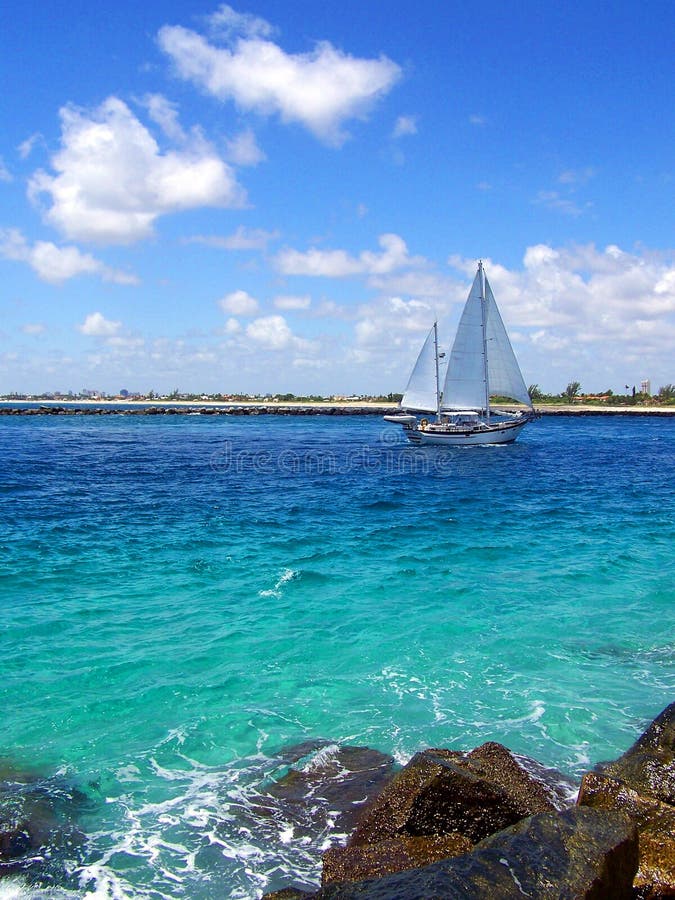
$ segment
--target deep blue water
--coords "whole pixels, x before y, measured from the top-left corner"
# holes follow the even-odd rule
[[[319,881],[321,848],[337,837],[329,829],[303,842],[280,811],[272,820],[255,816],[255,797],[278,768],[281,747],[312,739],[374,747],[403,761],[425,745],[467,749],[493,739],[577,778],[592,764],[623,752],[673,696],[675,679],[673,567],[675,472],[675,419],[629,417],[542,417],[511,446],[451,450],[409,447],[396,428],[374,417],[211,417],[207,416],[0,417],[0,587],[3,726],[0,753],[10,767],[39,771],[48,789],[68,795],[62,815],[82,830],[83,838],[47,879],[38,866],[25,896],[252,898],[288,883],[288,872],[298,873],[306,886]]]

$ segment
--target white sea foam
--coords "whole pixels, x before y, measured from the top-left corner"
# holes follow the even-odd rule
[[[302,771],[309,772],[324,768],[332,763],[335,763],[341,747],[337,744],[329,744],[319,749],[306,759],[301,761],[299,767]]]
[[[59,888],[38,888],[19,876],[8,876],[0,879],[0,900],[76,900],[79,894]]]
[[[298,577],[300,573],[298,571],[286,568],[281,574],[272,589],[264,590],[259,591],[259,597],[273,597],[278,598],[282,596],[283,588],[286,583]]]
[[[185,757],[177,758],[181,768],[159,763],[153,756],[147,760],[147,772],[140,774],[162,781],[171,796],[155,800],[127,793],[110,800],[124,823],[114,831],[104,831],[92,836],[92,854],[97,860],[76,870],[83,888],[101,900],[146,900],[179,892],[183,896],[200,897],[212,878],[227,886],[231,900],[253,900],[266,891],[294,882],[310,889],[319,886],[321,851],[347,838],[335,830],[338,815],[310,786],[305,805],[289,804],[261,790],[266,771],[271,774],[278,768],[278,761],[258,755],[226,767],[210,767],[200,763],[185,768]],[[332,764],[337,758],[339,744],[324,746],[298,762],[298,768],[309,773]],[[123,879],[124,860],[133,860],[133,888]]]

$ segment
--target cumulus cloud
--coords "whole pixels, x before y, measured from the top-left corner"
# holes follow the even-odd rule
[[[239,333],[241,330],[241,325],[237,319],[231,316],[226,322],[224,328],[225,333],[229,335],[233,335]]]
[[[54,284],[60,284],[76,276],[86,274],[99,276],[102,280],[124,285],[138,284],[136,276],[107,266],[92,255],[83,253],[73,245],[59,247],[52,242],[38,241],[30,245],[18,229],[9,229],[0,231],[0,255],[8,259],[26,263],[31,267],[41,280]]]
[[[78,330],[83,334],[89,336],[110,338],[116,335],[123,324],[118,321],[106,320],[102,313],[97,311],[86,316],[84,322],[78,326]]]
[[[258,301],[243,290],[237,290],[228,294],[217,302],[223,311],[235,316],[253,316],[258,310],[259,306]]]
[[[7,168],[1,156],[0,159],[0,182],[12,182],[13,178],[10,172]]]
[[[675,338],[675,260],[672,253],[630,252],[611,244],[601,250],[590,244],[559,248],[541,244],[526,248],[521,269],[510,269],[485,259],[486,270],[508,328],[519,333],[519,348],[533,381],[541,381],[552,368],[562,370],[563,385],[583,369],[597,380],[596,388],[601,389],[614,377],[616,386],[621,387],[613,373],[637,367],[639,374],[624,377],[635,379],[664,369],[664,360],[670,359]],[[450,264],[464,272],[467,278],[475,273],[475,261],[451,256]],[[666,372],[659,377],[671,380]]]
[[[360,306],[354,326],[353,341],[347,350],[350,365],[357,371],[375,369],[391,383],[390,390],[402,390],[424,339],[439,311],[437,304],[415,298],[405,299],[399,296],[383,296]]]
[[[304,253],[289,248],[281,251],[276,258],[276,267],[285,275],[319,276],[337,278],[366,274],[371,275],[383,275],[398,269],[424,264],[420,257],[409,257],[405,240],[394,234],[384,234],[377,240],[383,252],[362,251],[357,258],[342,250],[321,250],[313,248]]]
[[[152,134],[133,114],[123,101],[111,96],[91,112],[67,105],[60,112],[62,126],[61,149],[50,160],[56,175],[39,169],[31,178],[28,191],[34,200],[46,195],[50,204],[45,213],[46,220],[69,238],[104,243],[129,243],[151,236],[158,216],[199,207],[239,207],[246,199],[232,171],[198,132],[192,133],[179,148],[162,152]],[[175,132],[178,127],[171,115],[171,105],[155,104],[154,118],[164,118],[164,127]]]
[[[246,327],[246,335],[252,340],[264,347],[275,350],[285,349],[293,342],[293,334],[284,317],[279,314],[257,318]]]
[[[298,122],[325,143],[340,145],[347,138],[343,123],[354,118],[364,118],[374,103],[391,89],[401,75],[401,67],[384,56],[374,59],[361,59],[345,53],[326,42],[319,42],[309,53],[289,54],[268,38],[273,30],[264,20],[235,12],[230,6],[222,6],[210,24],[218,27],[213,42],[195,31],[179,26],[164,26],[158,33],[158,45],[171,59],[177,74],[223,102],[233,100],[240,109],[264,115],[277,115],[285,122]]]
[[[403,336],[406,332],[420,333],[428,331],[433,322],[434,311],[429,303],[415,299],[405,300],[399,297],[388,297],[374,305],[362,307],[360,319],[355,323],[356,344],[363,346],[374,346],[380,348],[384,345],[392,348],[408,342]]]
[[[527,382],[538,382],[544,390],[561,391],[570,380],[581,379],[588,390],[617,389],[649,376],[656,385],[672,381],[672,347],[675,343],[675,258],[672,252],[628,251],[612,244],[600,249],[592,244],[562,247],[542,243],[526,248],[521,265],[507,266],[488,258],[483,262]],[[367,279],[381,294],[359,308],[353,324],[353,338],[345,343],[344,352],[356,372],[370,373],[376,369],[395,389],[402,390],[420,347],[434,319],[438,319],[441,348],[448,351],[454,336],[459,316],[476,271],[476,259],[453,256],[447,261],[456,272],[448,275],[412,270]]]

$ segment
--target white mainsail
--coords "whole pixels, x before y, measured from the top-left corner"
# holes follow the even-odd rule
[[[488,381],[491,394],[510,398],[531,407],[532,402],[530,397],[487,278],[485,276],[485,288],[487,307],[487,333]]]
[[[400,405],[402,409],[436,412],[437,408],[437,363],[436,356],[437,352],[435,332],[436,326],[434,323],[421,350],[411,374]]]
[[[442,395],[442,408],[457,410],[479,410],[485,408],[485,403],[487,390],[486,383],[485,345],[483,337],[483,321],[484,307],[482,301],[482,269],[479,268],[462,313],[449,359]]]
[[[489,394],[503,396],[531,406],[531,401],[488,281],[480,264],[460,320],[455,340],[450,355],[442,396],[442,409],[447,410],[487,410]]]

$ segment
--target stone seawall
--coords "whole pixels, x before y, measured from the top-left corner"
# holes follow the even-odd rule
[[[48,415],[55,416],[157,415],[252,416],[266,415],[293,416],[328,415],[333,416],[382,416],[393,411],[390,407],[363,406],[311,405],[283,406],[275,404],[263,404],[259,405],[215,405],[203,406],[199,405],[118,407],[114,406],[54,406],[24,407],[0,406],[0,416],[25,416]]]
[[[127,406],[84,404],[62,404],[31,406],[0,404],[0,416],[61,416],[158,415],[250,416],[270,415],[285,416],[382,416],[396,412],[397,408],[392,405],[362,404],[280,404],[272,403],[250,404],[184,404],[171,405],[143,405]],[[675,417],[675,407],[607,407],[552,406],[548,407],[536,407],[536,412],[543,416],[643,416]]]

